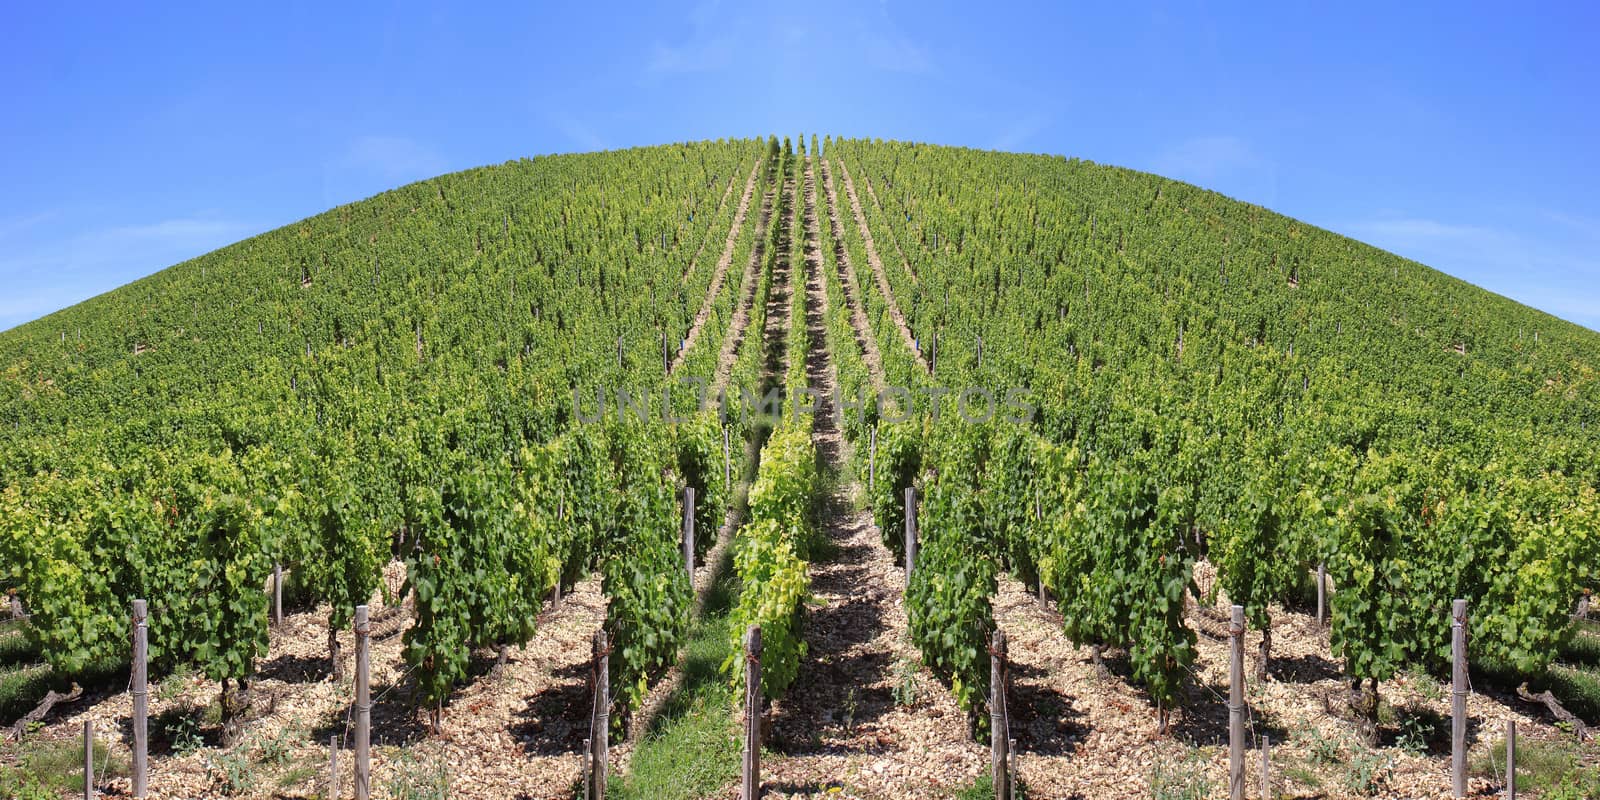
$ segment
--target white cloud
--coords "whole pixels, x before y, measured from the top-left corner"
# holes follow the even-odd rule
[[[882,4],[874,10],[819,22],[805,14],[806,6],[774,7],[753,10],[741,5],[724,6],[715,0],[699,3],[689,11],[686,35],[655,40],[649,47],[643,65],[645,83],[653,83],[672,75],[712,73],[761,65],[775,58],[801,58],[838,50],[874,70],[922,75],[936,69],[929,47],[905,35],[891,17],[888,8]]]
[[[56,212],[48,211],[0,220],[0,240],[11,238],[32,228],[55,219],[59,216]]]
[[[356,138],[338,162],[339,167],[371,173],[393,182],[423,179],[435,176],[447,170],[447,162],[431,149],[408,137],[371,135]]]
[[[689,42],[677,46],[655,43],[651,48],[651,57],[646,67],[647,71],[654,74],[685,74],[707,72],[721,68],[732,62],[733,41],[731,36],[717,36],[709,39]]]
[[[933,71],[933,63],[927,48],[912,41],[889,26],[885,29],[861,31],[859,47],[868,65],[886,71],[913,74],[921,74]]]
[[[1148,169],[1156,174],[1184,181],[1245,201],[1269,207],[1275,204],[1277,197],[1277,172],[1275,163],[1259,153],[1249,141],[1236,135],[1212,135],[1186,139],[1157,154],[1149,162]]]
[[[717,0],[710,0],[698,4],[689,11],[691,31],[684,40],[671,43],[658,40],[651,45],[650,56],[645,68],[648,75],[687,74],[715,71],[732,64],[738,39],[735,29],[741,22],[736,15],[722,11]]]
[[[1223,135],[1194,138],[1182,142],[1157,156],[1154,162],[1155,172],[1170,177],[1178,177],[1203,185],[1231,172],[1260,167],[1265,163],[1241,137]]]
[[[11,247],[0,258],[0,286],[5,286],[5,300],[0,303],[0,329],[8,328],[104,292],[151,273],[234,242],[261,230],[257,225],[203,214],[144,223],[117,225],[80,231],[63,239]]]
[[[547,120],[581,151],[597,151],[609,149],[604,139],[588,125],[567,112],[552,111],[545,114]]]
[[[1576,238],[1553,231],[1525,233],[1502,227],[1409,216],[1400,216],[1352,221],[1336,228],[1361,240],[1435,268],[1505,296],[1591,328],[1600,329],[1600,268],[1600,258],[1582,236]]]
[[[1002,130],[992,144],[992,149],[1002,151],[1016,151],[1049,125],[1049,120],[1038,114],[1030,114],[1015,120],[1007,127]]]

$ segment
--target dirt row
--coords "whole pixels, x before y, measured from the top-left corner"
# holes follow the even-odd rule
[[[629,724],[629,738],[612,750],[616,773],[626,772],[647,731],[675,694],[681,690],[685,678],[684,663],[681,659],[651,690]],[[743,521],[739,502],[730,504],[716,543],[694,572],[695,604],[694,615],[698,617],[712,582],[717,578],[714,571],[734,542],[736,531]],[[746,291],[735,315],[735,323],[727,331],[717,370],[718,376],[727,376],[736,359],[753,302],[759,267],[763,256],[763,247],[759,244],[752,252],[751,269],[746,276]],[[773,296],[769,294],[763,344],[767,354],[776,353],[777,362],[764,358],[764,379],[769,380],[782,372],[783,338],[787,330],[787,301],[775,309]],[[784,291],[787,286],[787,255],[784,241],[781,237],[770,291],[774,294]],[[756,232],[764,243],[766,226],[770,224],[774,192],[770,191],[764,196],[761,225]],[[746,457],[754,457],[760,442],[753,439],[746,442]],[[713,395],[723,387],[722,378],[713,385]],[[792,186],[786,185],[782,190],[792,194]],[[782,320],[775,327],[774,316]],[[740,491],[748,491],[748,485],[742,485]]]
[[[682,347],[672,359],[669,366],[669,372],[675,372],[698,339],[701,329],[713,310],[733,257],[733,253],[747,215],[749,205],[762,162],[758,160],[751,170],[714,273],[708,288],[706,297],[687,333]],[[693,271],[695,262],[699,257],[698,251],[685,271],[685,282]]]
[[[882,358],[864,310],[864,304],[857,292],[860,285],[848,251],[842,242],[843,230],[838,213],[836,195],[825,159],[822,164],[827,183],[827,212],[834,235],[833,240],[835,262],[843,294],[849,307],[852,326],[856,339],[875,389],[882,391],[885,382]],[[816,204],[816,181],[808,162],[807,204],[814,209]]]
[[[929,370],[928,364],[924,359],[898,305],[895,301],[870,230],[867,225],[848,169],[841,160],[839,165],[852,212],[863,240],[869,263],[882,297],[893,320],[901,333],[908,351],[925,373]],[[824,159],[824,176],[831,207],[837,207],[837,197],[829,163]]]
[[[908,275],[914,284],[920,285],[921,281],[915,268],[905,254],[892,227],[889,230],[891,242],[905,267]],[[863,174],[863,183],[874,206],[882,215],[883,207],[879,200],[870,174]]]
[[[902,598],[904,574],[882,542],[869,512],[855,507],[860,486],[841,480],[847,447],[833,412],[836,372],[826,345],[827,275],[820,260],[814,172],[808,160],[805,176],[805,280],[807,324],[810,338],[806,367],[809,384],[821,394],[812,437],[831,491],[822,508],[821,529],[827,540],[823,556],[809,566],[813,601],[807,606],[802,628],[808,648],[795,682],[773,709],[772,757],[763,766],[764,785],[768,797],[859,797],[892,798],[938,796],[976,777],[984,762],[984,751],[966,735],[966,718],[948,691],[927,671],[909,638]]]
[[[756,239],[746,266],[743,278],[741,299],[729,323],[718,359],[708,396],[719,397],[726,387],[749,323],[750,311],[753,305],[765,252],[766,232],[770,224],[777,189],[767,190],[763,197],[759,226],[756,232]]]

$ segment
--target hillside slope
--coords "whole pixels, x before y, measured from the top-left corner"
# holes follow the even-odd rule
[[[510,735],[505,746],[451,760],[566,797],[582,736],[588,632],[607,654],[616,731],[657,732],[665,716],[732,728],[725,692],[743,660],[743,622],[760,620],[773,705],[772,778],[799,792],[831,782],[860,749],[881,756],[854,784],[867,796],[940,795],[977,774],[987,733],[991,636],[1021,633],[1011,657],[1033,689],[1089,702],[1095,693],[1040,683],[1122,681],[1118,696],[1149,704],[1158,730],[1179,742],[1207,747],[1218,601],[1240,605],[1258,649],[1255,696],[1278,675],[1322,731],[1353,730],[1379,748],[1379,696],[1446,666],[1452,599],[1471,604],[1473,678],[1486,694],[1527,681],[1590,713],[1600,694],[1565,679],[1599,644],[1572,611],[1578,598],[1600,588],[1599,336],[1391,255],[1226,197],[1147,174],[1048,157],[887,142],[733,140],[506,163],[413,184],[222,249],[0,336],[0,586],[30,615],[0,628],[22,669],[0,673],[0,715],[82,678],[96,698],[94,718],[118,719],[133,598],[147,598],[153,675],[190,676],[173,719],[198,716],[203,694],[221,711],[204,731],[238,753],[239,735],[292,718],[341,717],[341,641],[358,607],[380,602],[387,720],[394,741],[437,749],[452,730]],[[1079,751],[1079,733],[1046,719],[1025,743],[1031,780],[1060,787],[1104,788],[1104,767],[1153,761],[1131,703],[1113,699],[1092,725],[1113,738]],[[803,388],[839,387],[842,418],[692,412],[682,379],[801,401]],[[694,754],[678,767],[713,781],[733,768],[731,748],[681,747],[667,734],[653,747]],[[169,754],[167,778],[208,785],[214,752]],[[482,692],[489,657],[525,688],[486,713]],[[270,622],[263,585],[280,565],[290,574],[287,626]],[[1324,567],[1335,588],[1324,620],[1307,620],[1310,577]],[[874,387],[906,387],[910,414],[861,401]],[[300,738],[296,756],[321,763],[321,735]],[[1429,758],[1407,762],[1410,780],[1431,786]],[[334,672],[299,710],[300,681]],[[76,735],[65,719],[45,728],[50,740]],[[293,681],[269,654],[294,651]],[[936,730],[945,767],[926,768]],[[510,658],[532,641],[552,656]],[[532,728],[507,727],[506,713],[529,714]],[[1499,719],[1501,706],[1480,704],[1476,720]]]
[[[613,347],[585,347],[620,338],[626,359],[659,358],[661,331],[684,335],[705,285],[650,285],[649,295],[628,298],[608,289],[608,272],[686,261],[714,220],[715,191],[694,196],[656,176],[667,160],[697,159],[695,181],[728,183],[735,168],[727,161],[708,163],[706,149],[664,146],[614,155],[545,157],[441,176],[339,208],[194,259],[0,335],[0,438],[7,445],[158,419],[188,430],[208,411],[259,411],[263,397],[304,397],[301,379],[348,385],[375,384],[538,361],[542,381],[557,392],[613,355]],[[868,214],[883,212],[925,280],[896,289],[911,327],[925,343],[940,329],[947,358],[971,345],[944,324],[942,284],[972,274],[1017,275],[1032,318],[1047,339],[1111,365],[1127,365],[1152,352],[1205,361],[1226,346],[1264,344],[1295,357],[1306,372],[1324,370],[1417,400],[1419,413],[1528,422],[1567,435],[1598,421],[1600,335],[1375,248],[1205,190],[1156,176],[1064,158],[893,144],[858,146]],[[617,311],[608,331],[570,330],[569,302]],[[594,163],[592,182],[555,184],[550,164]],[[956,212],[959,199],[994,197],[996,213],[975,219]],[[634,187],[645,194],[638,206],[606,205],[608,187]],[[959,185],[931,184],[934,164],[946,162],[963,177]],[[556,296],[551,279],[559,272],[571,276],[578,297]]]

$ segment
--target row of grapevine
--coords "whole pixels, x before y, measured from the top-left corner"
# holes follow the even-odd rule
[[[609,595],[617,694],[634,704],[674,655],[687,619],[689,589],[677,559],[678,491],[686,484],[699,488],[701,523],[713,529],[728,496],[718,419],[579,422],[573,387],[629,387],[662,397],[661,335],[686,330],[709,280],[700,242],[724,239],[734,218],[729,196],[762,155],[757,142],[735,141],[519,162],[415,184],[224,249],[10,334],[0,349],[7,371],[0,399],[0,452],[0,584],[17,590],[33,613],[30,629],[46,659],[63,674],[126,657],[124,609],[132,596],[152,599],[151,640],[158,670],[191,663],[223,683],[247,680],[268,638],[263,586],[275,562],[288,568],[301,601],[328,603],[332,632],[380,587],[380,570],[392,558],[404,559],[415,618],[404,643],[424,703],[436,711],[463,677],[471,648],[520,645],[531,636],[541,601],[553,587],[599,568]],[[74,335],[54,337],[53,324],[71,321]]]
[[[1413,264],[1180,184],[1075,161],[843,140],[825,145],[836,179],[852,179],[891,291],[933,369],[930,376],[906,368],[911,353],[883,317],[890,300],[861,280],[889,372],[913,387],[1032,387],[1037,412],[1027,425],[963,421],[954,392],[904,424],[879,423],[875,512],[890,544],[897,545],[902,487],[922,488],[922,547],[907,599],[917,645],[969,705],[986,683],[983,644],[996,570],[1043,583],[1058,597],[1069,640],[1127,650],[1131,672],[1167,718],[1195,652],[1184,605],[1197,594],[1192,567],[1201,558],[1217,567],[1217,589],[1245,607],[1270,653],[1270,606],[1294,601],[1314,565],[1325,562],[1335,586],[1332,641],[1351,681],[1384,679],[1407,665],[1438,668],[1447,654],[1448,601],[1462,596],[1477,610],[1474,650],[1529,675],[1538,675],[1573,630],[1567,613],[1583,589],[1600,581],[1600,538],[1593,506],[1600,468],[1592,455],[1594,392],[1583,365],[1597,362],[1591,342],[1544,320],[1540,338],[1494,327],[1527,314]],[[856,264],[867,260],[846,209],[844,243]],[[1373,320],[1373,308],[1404,308],[1404,318]],[[1414,301],[1376,300],[1374,291]]]
[[[787,324],[782,341],[772,341],[764,348],[783,371],[774,371],[773,382],[784,401],[761,451],[757,476],[749,495],[749,517],[734,542],[734,567],[741,589],[730,615],[729,653],[723,665],[738,696],[743,696],[745,675],[743,636],[749,625],[760,625],[762,636],[761,690],[769,698],[779,697],[795,679],[806,648],[799,628],[801,605],[809,593],[808,559],[817,534],[815,504],[819,484],[815,451],[812,441],[812,416],[796,406],[806,388],[806,353],[810,345],[806,328],[803,247],[794,235],[803,230],[803,205],[796,196],[797,162],[790,142],[786,138],[779,162],[780,201],[776,210],[784,229],[767,252],[769,275],[777,266],[777,259],[787,257],[788,289]]]

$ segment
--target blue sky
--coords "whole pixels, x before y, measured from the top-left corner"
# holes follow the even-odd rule
[[[252,9],[6,4],[0,26],[0,329],[19,324],[213,248],[415,179],[522,156],[728,136],[842,134],[1071,155],[1181,178],[1385,247],[1565,318],[1600,330],[1600,58],[1594,45],[1600,11],[1578,3],[1514,12],[1507,5],[1219,4],[980,6],[975,4],[790,2],[779,5],[703,3],[634,10],[596,2],[549,10],[518,3],[447,13],[423,5],[289,4]]]

